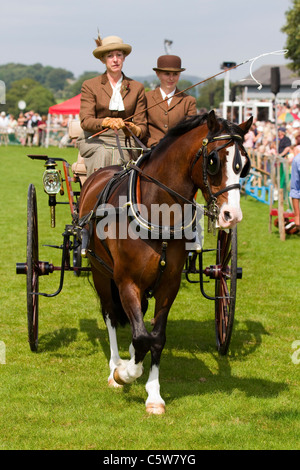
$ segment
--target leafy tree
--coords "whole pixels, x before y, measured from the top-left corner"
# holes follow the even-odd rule
[[[292,63],[289,64],[289,66],[292,70],[296,72],[300,72],[300,30],[299,26],[300,22],[300,0],[293,0],[293,6],[285,13],[286,17],[286,23],[281,29],[281,31],[287,34],[286,46],[285,46],[288,50],[286,56],[292,60]]]
[[[189,87],[193,85],[193,84],[191,81],[183,79],[181,79],[180,81],[179,79],[178,86],[177,84],[179,90],[184,90]],[[188,90],[187,89],[186,93],[196,98],[197,94],[196,92],[196,88],[195,87]]]
[[[27,109],[33,110],[37,112],[42,115],[43,114],[47,114],[49,107],[55,104],[55,99],[51,91],[45,88],[41,85],[39,85],[29,90],[25,97],[25,100],[27,104]]]
[[[74,83],[70,84],[65,87],[66,97],[68,98],[72,98],[70,97],[75,96],[81,93],[81,91],[82,83],[86,80],[93,78],[99,75],[99,72],[95,71],[85,71]]]
[[[63,90],[67,82],[67,79],[71,79],[74,77],[72,72],[68,72],[67,70],[60,68],[52,68],[54,69],[50,70],[46,77],[44,85],[53,91]]]
[[[9,64],[1,65],[0,68],[0,79],[5,82],[6,87],[7,91],[10,87],[12,82],[21,79],[25,77],[25,72],[26,66],[22,64],[8,63]],[[33,77],[29,77],[27,78],[31,78]]]
[[[11,87],[6,94],[6,106],[5,108],[6,112],[16,115],[19,113],[18,102],[23,99],[26,103],[26,111],[33,109],[33,110],[42,114],[47,114],[49,106],[55,104],[55,100],[53,94],[36,81],[29,78],[24,79],[15,81],[16,82],[11,83]]]
[[[18,101],[23,100],[26,102],[25,98],[27,93],[33,88],[39,85],[39,83],[29,78],[13,81],[10,88],[6,94],[6,104],[7,112],[11,113],[15,115],[18,113]]]
[[[204,84],[198,87],[198,92],[199,96],[197,99],[197,105],[198,109],[204,108],[208,110],[212,108],[219,107],[220,103],[224,100],[224,80],[211,79]]]
[[[40,62],[29,66],[22,64],[8,63],[10,64],[0,65],[0,80],[5,82],[7,91],[11,87],[12,83],[18,80],[29,78],[38,82],[45,87],[50,89],[55,92],[64,88],[68,82],[67,81],[74,78],[73,73],[61,68],[56,68],[49,66],[43,66]]]

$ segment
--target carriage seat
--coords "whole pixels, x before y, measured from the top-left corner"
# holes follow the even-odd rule
[[[72,164],[72,171],[74,175],[78,177],[81,183],[82,184],[83,184],[87,177],[87,172],[86,167],[84,162],[84,158],[80,155],[79,151],[78,154],[77,161]],[[81,131],[80,121],[78,120],[71,120],[69,124],[69,138],[74,139],[78,138]]]

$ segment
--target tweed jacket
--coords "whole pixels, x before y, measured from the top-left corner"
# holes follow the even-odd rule
[[[81,128],[88,133],[96,133],[102,130],[102,122],[105,117],[119,117],[124,119],[136,113],[140,113],[131,120],[142,129],[140,137],[142,139],[146,134],[147,129],[145,108],[146,106],[145,92],[142,84],[123,75],[123,79],[121,87],[121,95],[123,99],[125,111],[113,111],[109,110],[109,104],[113,91],[107,76],[107,72],[97,77],[87,80],[82,84],[81,95],[80,116]]]
[[[169,129],[173,127],[182,119],[186,116],[194,115],[197,114],[196,103],[195,97],[182,93],[173,97],[169,106],[164,102],[153,107],[147,111],[148,129],[146,139],[146,145],[150,147],[157,144],[162,137],[166,134]],[[155,89],[146,93],[147,108],[153,106],[153,105],[162,101],[162,97],[159,86]],[[175,94],[180,92],[176,87]]]

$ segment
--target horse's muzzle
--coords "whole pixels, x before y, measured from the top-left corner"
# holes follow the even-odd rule
[[[223,204],[223,206],[221,207],[218,219],[218,223],[221,229],[228,229],[233,227],[242,220],[242,212],[240,208],[236,208],[227,204]]]

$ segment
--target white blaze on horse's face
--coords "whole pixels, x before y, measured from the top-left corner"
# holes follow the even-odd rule
[[[233,227],[242,220],[242,212],[240,206],[240,191],[238,188],[236,189],[229,190],[227,194],[228,198],[228,202],[223,204],[220,209],[220,212],[218,220],[219,226],[224,229],[231,228]],[[227,148],[226,165],[226,179],[225,186],[229,186],[235,184],[239,184],[240,173],[236,174],[233,170],[233,162],[235,154],[235,144]],[[246,161],[246,157],[241,155],[242,162],[244,166]]]

